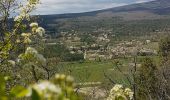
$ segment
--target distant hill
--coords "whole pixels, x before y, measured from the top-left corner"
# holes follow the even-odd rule
[[[118,33],[122,33],[127,30],[131,33],[135,32],[130,28],[134,26],[139,30],[143,30],[143,28],[147,27],[147,28],[146,32],[150,32],[152,30],[157,30],[167,26],[169,22],[170,18],[170,0],[156,0],[150,2],[135,4],[119,7],[101,10],[91,12],[79,13],[62,14],[50,15],[44,15],[40,16],[40,21],[43,26],[52,34],[60,33],[62,31],[69,31],[74,30],[79,32],[99,32],[99,30],[113,30],[111,31],[113,34]],[[120,31],[122,29],[125,31]],[[160,24],[158,25],[155,24]]]
[[[144,3],[134,4],[121,7],[114,8],[108,9],[101,11],[99,11],[99,13],[102,12],[110,11],[114,13],[119,12],[127,12],[140,11],[144,11],[156,14],[163,14],[167,15],[165,14],[170,14],[170,9],[169,11],[170,5],[170,0],[157,0],[153,1]]]

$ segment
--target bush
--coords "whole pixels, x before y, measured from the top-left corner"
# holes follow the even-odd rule
[[[69,53],[63,56],[63,58],[64,61],[83,61],[84,59],[84,55],[82,54],[76,54],[78,53],[73,54]]]

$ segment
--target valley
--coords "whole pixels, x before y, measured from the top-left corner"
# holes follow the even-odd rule
[[[19,4],[19,0],[6,1],[0,0],[0,9],[4,12],[0,12],[0,100],[60,100],[170,100],[170,15],[170,0],[151,0],[144,2],[133,0],[130,1],[124,0],[125,5],[111,8],[88,12],[55,14],[48,15],[50,12],[55,12],[53,8],[58,8],[57,4],[62,4],[67,5],[71,2],[66,0],[62,1],[43,1],[50,4],[43,5],[39,0],[28,0],[26,4]],[[48,11],[47,7],[52,9],[47,14],[47,15],[38,15],[39,12],[36,8],[36,4],[42,11]],[[90,3],[106,4],[111,1],[97,0]],[[77,0],[75,1],[70,1],[77,5],[77,2],[87,4],[87,2]],[[17,12],[11,13],[12,9]],[[33,11],[37,12],[34,16],[32,10]],[[21,9],[19,13],[17,7]],[[55,6],[52,2],[56,2]],[[114,3],[115,7],[118,3]],[[9,9],[5,7],[9,5]],[[70,13],[73,9],[69,9]]]
[[[99,91],[106,91],[106,94],[102,94],[102,97],[93,98],[94,97],[100,95],[101,92],[94,95],[90,95],[93,100],[101,99],[105,97],[108,91],[107,88],[109,88],[115,83],[122,84],[126,86],[131,86],[129,80],[133,80],[133,73],[132,71],[135,67],[140,68],[144,58],[149,57],[153,59],[154,63],[159,66],[160,65],[159,50],[159,43],[162,38],[170,34],[170,12],[167,10],[170,6],[170,2],[167,0],[158,0],[145,3],[131,5],[98,11],[83,13],[72,14],[52,15],[45,15],[39,16],[39,22],[46,30],[47,35],[44,41],[46,45],[46,49],[42,52],[48,60],[52,60],[57,63],[53,65],[53,71],[49,73],[63,73],[74,77],[79,91],[84,94],[89,95],[89,91],[91,94],[95,88]],[[87,94],[84,92],[88,92]]]

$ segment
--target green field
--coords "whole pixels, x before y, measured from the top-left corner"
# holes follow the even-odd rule
[[[105,72],[107,76],[108,76],[117,83],[119,83],[126,82],[125,77],[118,71],[116,66],[115,65],[114,60],[110,60],[108,61],[104,61],[100,62],[96,61],[88,61],[80,63],[78,62],[65,62],[59,63],[57,67],[58,67],[58,72],[61,73],[68,74],[72,76],[76,79],[75,81],[79,83],[86,82],[100,82],[104,83],[109,81],[108,80],[105,76],[104,73]],[[123,64],[120,67],[125,74],[129,73],[128,61],[129,63],[130,59],[119,59],[119,61]]]
[[[120,83],[125,85],[129,85],[129,83],[126,76],[129,76],[130,78],[131,74],[132,66],[131,66],[128,64],[133,62],[133,58],[129,58],[123,59],[125,58],[118,58],[120,59],[116,59],[116,61],[119,61],[121,65],[119,65],[119,67],[123,73],[123,74],[119,71],[115,64],[115,60],[101,61],[102,62],[97,61],[93,61],[77,62],[61,62],[56,66],[57,68],[57,73],[65,74],[73,76],[75,79],[76,83],[93,82],[100,82],[106,85],[111,83],[108,78],[108,77],[114,81],[116,83]],[[145,58],[141,56],[138,56],[138,62],[141,62],[141,59]],[[156,57],[152,57],[155,62],[156,62],[158,61],[158,57],[154,56]],[[106,75],[107,75],[107,77],[105,76]],[[104,74],[105,73],[105,75]]]

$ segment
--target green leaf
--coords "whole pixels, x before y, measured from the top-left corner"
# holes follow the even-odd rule
[[[41,100],[41,98],[37,91],[34,89],[32,89],[32,97],[31,95],[32,100]]]
[[[19,86],[15,86],[17,87],[12,88],[11,93],[12,96],[19,98],[26,96],[29,92],[29,90],[24,88],[25,87]]]
[[[5,81],[4,77],[0,76],[0,96],[5,96]]]
[[[8,100],[8,98],[4,96],[2,97],[0,97],[0,100]]]

